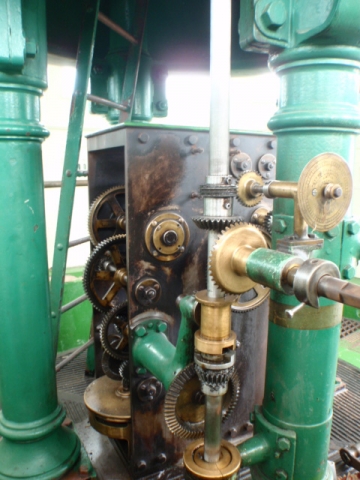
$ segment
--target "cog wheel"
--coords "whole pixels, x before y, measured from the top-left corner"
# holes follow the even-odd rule
[[[263,186],[264,182],[261,176],[258,172],[252,171],[246,171],[239,176],[237,187],[237,198],[241,204],[247,207],[251,207],[255,206],[260,203],[263,197],[263,194],[253,195],[250,191],[251,185],[255,183]]]
[[[266,214],[264,221],[264,226],[269,235],[273,234],[272,233],[273,214],[273,213],[274,212],[270,211]]]
[[[123,387],[125,390],[129,390],[130,388],[130,371],[129,360],[124,360],[121,364],[119,368],[119,374],[121,378],[123,383]]]
[[[112,236],[125,233],[125,186],[116,186],[107,190],[97,197],[92,204],[89,211],[88,222],[88,228],[91,241],[95,247],[100,242]]]
[[[105,375],[114,380],[121,380],[121,377],[119,371],[120,365],[120,361],[115,359],[109,355],[105,350],[102,355],[101,364],[102,369]]]
[[[198,228],[202,229],[215,231],[220,232],[229,226],[242,221],[242,217],[211,217],[201,216],[199,217],[193,217],[192,219]]]
[[[118,306],[116,306],[106,314],[103,317],[100,328],[100,339],[103,349],[112,357],[118,360],[122,360],[127,359],[129,355],[128,334],[129,328],[127,314],[127,301]]]
[[[246,292],[240,295],[238,298],[231,306],[232,311],[243,313],[254,310],[258,307],[269,298],[270,293],[270,289],[260,284],[256,284],[253,288]]]
[[[218,287],[225,293],[240,294],[251,290],[257,284],[245,275],[241,276],[233,269],[233,254],[238,248],[244,246],[254,248],[269,248],[268,235],[264,235],[264,231],[258,227],[247,223],[239,223],[226,228],[218,237],[212,251],[209,264],[210,274]]]
[[[182,438],[193,439],[203,436],[204,432],[205,404],[204,405],[205,398],[201,391],[201,384],[195,370],[195,364],[191,363],[178,374],[173,381],[166,395],[164,412],[166,424],[171,432],[175,435]],[[224,395],[223,410],[223,422],[231,415],[237,403],[240,390],[240,384],[239,379],[235,371],[234,371],[229,380],[229,385],[228,392]]]
[[[85,292],[93,305],[99,311],[106,312],[126,301],[126,270],[125,259],[126,235],[117,235],[101,242],[94,250],[90,256],[85,266],[83,282]]]

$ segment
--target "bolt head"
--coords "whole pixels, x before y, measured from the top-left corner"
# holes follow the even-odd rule
[[[281,437],[277,440],[277,444],[280,450],[283,451],[289,451],[291,447],[291,443],[289,439],[284,437]]]
[[[140,133],[138,136],[138,138],[139,142],[145,144],[147,143],[149,139],[149,135],[146,133]]]
[[[195,135],[191,135],[186,139],[188,144],[193,145],[195,145],[198,141],[198,137]]]
[[[350,235],[354,235],[358,234],[360,230],[360,226],[358,222],[354,221],[350,221],[347,226],[347,230]]]
[[[342,272],[342,276],[346,279],[349,280],[355,277],[356,271],[356,269],[351,265],[347,265],[343,268]]]
[[[236,137],[230,140],[232,141],[230,142],[232,147],[239,147],[241,143],[241,141],[240,137]]]
[[[167,328],[167,324],[164,322],[160,322],[157,327],[157,331],[161,333],[162,333],[166,332]]]
[[[286,480],[288,479],[288,475],[287,472],[281,469],[277,470],[276,469],[275,475],[276,479],[279,480]]]
[[[282,26],[285,22],[287,17],[287,13],[285,7],[284,2],[280,0],[276,0],[278,1],[274,1],[267,6],[261,16],[262,21],[267,28],[272,30],[276,30]]]
[[[280,233],[284,233],[287,227],[287,226],[284,220],[280,219],[274,219],[273,222],[273,228],[275,232]]]
[[[147,331],[145,327],[143,326],[138,326],[135,330],[135,335],[138,337],[142,337],[146,335],[147,333]]]

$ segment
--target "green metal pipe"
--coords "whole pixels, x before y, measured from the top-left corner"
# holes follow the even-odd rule
[[[177,374],[187,365],[192,362],[193,354],[193,349],[194,309],[197,303],[194,297],[183,297],[180,302],[181,320],[176,347],[170,342],[165,334],[167,328],[167,324],[154,319],[147,320],[136,327],[134,331],[134,338],[132,346],[132,356],[134,365],[142,367],[148,370],[159,380],[163,383],[166,390],[167,390]]]
[[[26,57],[23,70],[16,72],[3,69],[0,73],[0,154],[1,158],[0,199],[2,206],[0,219],[4,234],[0,235],[0,256],[1,260],[0,285],[0,377],[2,409],[0,415],[0,479],[52,479],[61,477],[77,460],[81,446],[74,432],[61,426],[65,416],[64,409],[57,404],[55,369],[55,354],[52,344],[44,206],[41,143],[48,133],[39,123],[40,111],[40,97],[46,85],[46,57],[45,2],[40,0],[32,2],[22,2],[22,22],[16,25],[32,43],[31,56]],[[1,0],[7,7],[16,9],[17,5]],[[3,37],[8,39],[8,31],[4,24]]]
[[[252,465],[260,463],[269,458],[274,449],[271,445],[267,437],[263,434],[257,434],[247,441],[239,445],[238,448],[241,458],[241,467],[248,467]]]

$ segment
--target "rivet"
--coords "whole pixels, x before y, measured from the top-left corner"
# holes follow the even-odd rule
[[[72,172],[70,170],[66,170],[66,175],[67,177],[71,177],[72,176]]]
[[[195,135],[192,135],[188,136],[185,140],[185,142],[191,145],[195,145],[198,141],[198,137]]]
[[[138,139],[140,143],[146,144],[147,143],[149,139],[149,135],[146,133],[142,133],[138,135]]]
[[[63,246],[60,242],[58,245],[57,243],[57,249],[61,251],[62,249],[63,251]]]

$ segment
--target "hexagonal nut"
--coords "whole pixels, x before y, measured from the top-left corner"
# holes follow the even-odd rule
[[[343,268],[342,273],[342,277],[348,280],[349,280],[355,277],[356,271],[356,269],[351,265],[347,265]]]
[[[282,451],[289,451],[291,447],[291,443],[289,439],[284,437],[279,437],[277,441],[278,448]]]
[[[273,230],[278,233],[284,233],[287,227],[287,225],[285,221],[281,219],[274,219],[273,222]]]
[[[288,479],[288,475],[287,472],[281,469],[277,469],[275,473],[275,478],[278,480],[286,480]]]
[[[358,234],[360,230],[360,226],[358,222],[354,221],[350,221],[347,226],[347,232],[351,235],[356,235]]]
[[[268,28],[272,30],[276,30],[284,24],[287,18],[287,14],[284,2],[280,0],[275,0],[266,7],[264,11],[261,15],[261,19],[264,25]]]

